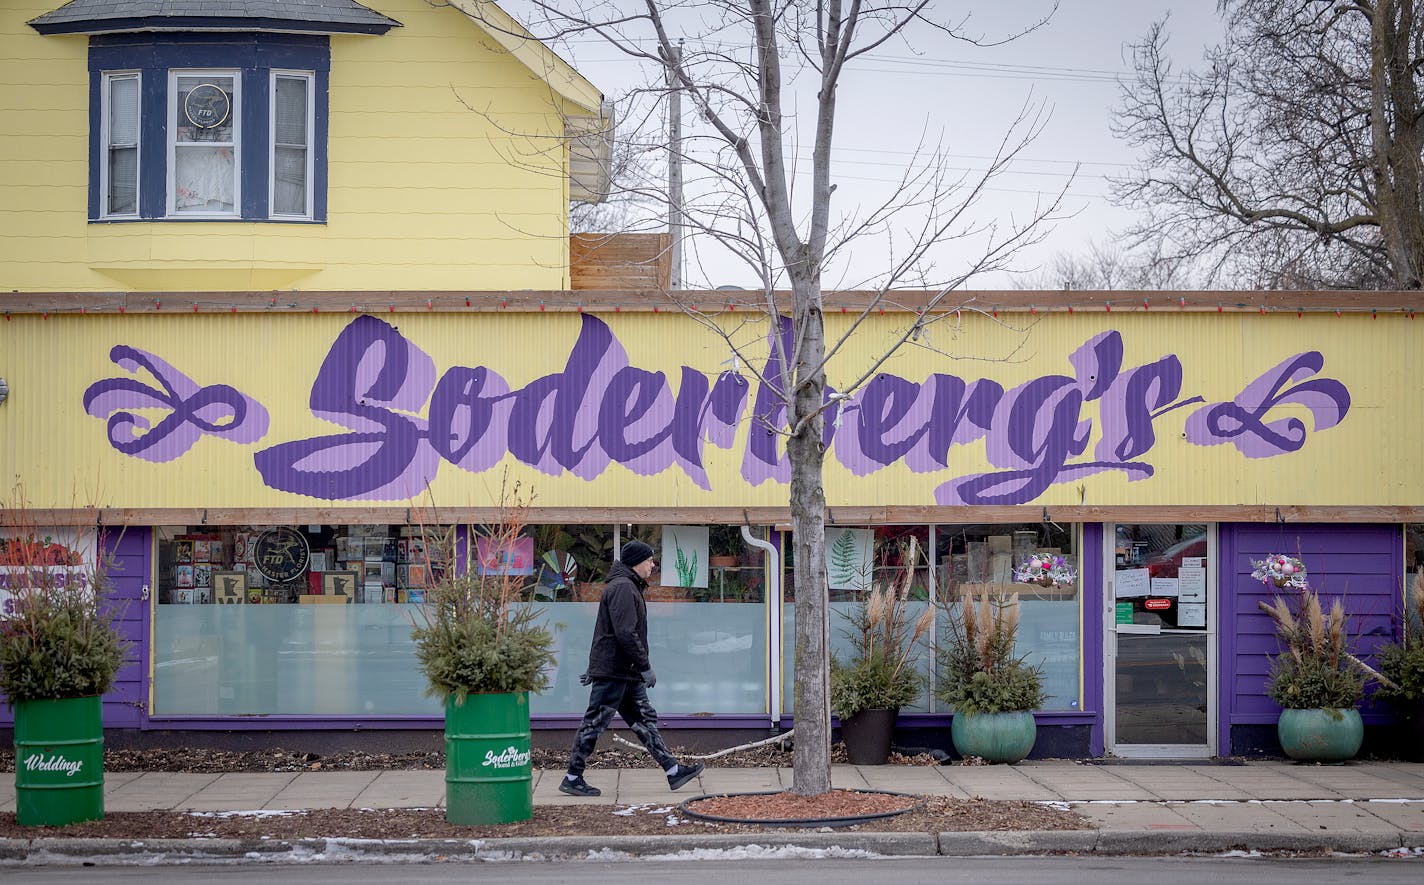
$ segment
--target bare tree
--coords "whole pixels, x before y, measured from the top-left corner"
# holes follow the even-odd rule
[[[834,212],[833,144],[838,118],[838,88],[865,56],[921,33],[977,45],[989,42],[958,24],[937,20],[925,2],[735,0],[530,0],[539,15],[528,27],[542,40],[595,36],[645,69],[646,85],[629,99],[657,103],[674,88],[691,110],[682,144],[669,145],[660,125],[620,131],[620,139],[637,141],[685,164],[686,198],[676,215],[702,261],[713,246],[752,272],[757,283],[739,309],[736,321],[698,311],[689,295],[667,294],[710,331],[723,337],[737,362],[778,399],[773,409],[759,411],[751,432],[776,434],[784,442],[794,543],[793,571],[796,590],[794,793],[814,796],[830,790],[829,607],[824,547],[826,503],[822,481],[825,411],[869,380],[889,356],[908,342],[926,346],[925,328],[954,315],[953,292],[975,274],[1004,268],[1020,249],[1040,239],[1059,199],[1045,199],[1022,219],[975,219],[986,186],[1040,130],[1043,107],[1028,104],[1008,130],[994,159],[977,172],[952,174],[935,149],[923,149],[881,201]],[[827,366],[865,319],[909,287],[919,291],[918,304],[870,360],[828,386]],[[869,303],[839,336],[827,340],[823,315],[823,285],[834,275],[843,289],[870,290]],[[849,261],[849,244],[869,241],[884,259],[874,272],[864,273]],[[666,207],[667,193],[651,175],[622,183]],[[936,265],[950,243],[974,255],[947,272]],[[619,111],[619,120],[658,120],[646,105]],[[753,356],[770,341],[771,357],[760,366]],[[802,140],[809,146],[809,159],[797,159]]]
[[[1148,213],[1135,232],[1140,240],[1162,241],[1173,254],[1208,257],[1216,273],[1238,283],[1272,288],[1365,287],[1419,288],[1424,275],[1424,207],[1420,168],[1424,133],[1419,94],[1424,32],[1414,0],[1218,0],[1226,37],[1223,43],[1207,51],[1204,70],[1176,74],[1166,56],[1166,22],[1158,23],[1132,51],[1136,79],[1125,86],[1117,132],[1144,151],[1139,171],[1116,184],[1116,198]]]
[[[1083,253],[1057,253],[1047,265],[1016,280],[1014,287],[1033,290],[1128,290],[1151,291],[1195,289],[1193,262],[1179,256],[1163,254],[1161,241],[1153,241],[1138,249],[1125,249],[1114,243],[1089,243]]]

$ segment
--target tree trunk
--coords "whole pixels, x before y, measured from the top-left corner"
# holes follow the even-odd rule
[[[828,588],[824,555],[826,502],[822,478],[824,458],[822,400],[826,377],[820,367],[826,350],[818,280],[793,280],[793,338],[796,342],[791,370],[794,393],[789,426],[800,429],[788,439],[788,454],[791,466],[790,499],[794,543],[795,631],[794,711],[796,735],[794,744],[792,792],[799,795],[818,795],[830,790],[830,712],[828,677],[829,631]]]
[[[1411,39],[1415,32],[1413,0],[1378,0],[1371,19],[1371,129],[1374,181],[1379,227],[1397,289],[1419,289],[1424,278],[1424,220],[1421,216],[1421,177],[1419,168],[1421,141],[1418,94],[1414,81]]]

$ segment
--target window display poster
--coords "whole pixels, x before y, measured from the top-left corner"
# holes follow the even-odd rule
[[[246,573],[241,571],[215,570],[212,575],[214,603],[219,604],[246,604],[247,598]]]
[[[1187,603],[1179,601],[1177,616],[1177,627],[1199,627],[1204,628],[1206,624],[1206,605],[1202,603]]]
[[[478,574],[482,576],[499,575],[527,576],[533,574],[534,542],[531,536],[501,539],[481,536],[476,539],[478,563]]]
[[[1155,577],[1151,577],[1150,584],[1151,595],[1161,597],[1175,597],[1179,595],[1179,578]]]
[[[831,529],[826,531],[826,564],[829,589],[862,591],[870,586],[874,532],[869,529]]]
[[[1151,586],[1150,574],[1148,568],[1134,568],[1114,571],[1114,594],[1116,598],[1129,598],[1144,597],[1150,594]]]
[[[663,527],[662,537],[661,580],[663,586],[707,588],[710,584],[707,563],[709,555],[709,530],[707,526],[669,525]]]
[[[1115,604],[1115,624],[1133,624],[1134,608],[1132,602],[1119,602]]]
[[[1204,603],[1206,599],[1206,569],[1201,566],[1191,566],[1183,565],[1179,570],[1180,596],[1180,603]]]

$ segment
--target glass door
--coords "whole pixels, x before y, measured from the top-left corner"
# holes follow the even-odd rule
[[[1106,531],[1106,602],[1105,733],[1107,752],[1118,757],[1189,758],[1215,756],[1216,715],[1215,710],[1216,637],[1215,582],[1215,527],[1202,524],[1119,524]]]

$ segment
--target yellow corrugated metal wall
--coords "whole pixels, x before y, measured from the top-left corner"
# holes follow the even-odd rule
[[[12,386],[11,400],[0,406],[0,469],[7,482],[22,481],[32,506],[215,507],[311,506],[315,499],[265,487],[254,465],[254,453],[281,443],[347,431],[312,415],[307,402],[318,370],[352,315],[182,314],[165,316],[18,316],[0,324],[0,373]],[[1304,405],[1282,402],[1265,419],[1300,418],[1306,437],[1299,451],[1251,458],[1229,444],[1202,446],[1184,437],[1188,419],[1202,404],[1167,410],[1151,421],[1156,443],[1134,460],[1152,465],[1154,475],[1134,482],[1113,469],[1060,482],[1031,500],[1037,504],[1214,504],[1417,505],[1424,500],[1420,359],[1415,341],[1424,325],[1399,317],[1154,313],[1007,315],[1000,320],[969,314],[934,325],[927,338],[895,355],[881,370],[919,384],[934,373],[995,380],[1008,390],[1038,377],[1073,374],[1068,357],[1094,336],[1110,330],[1121,334],[1124,370],[1175,355],[1183,367],[1180,402],[1200,395],[1208,403],[1230,401],[1286,358],[1316,350],[1323,356],[1323,368],[1284,385],[1331,378],[1348,390],[1350,409],[1340,425],[1321,431]],[[126,378],[155,386],[147,372],[131,373],[109,362],[115,344],[153,353],[201,387],[226,383],[268,409],[271,425],[260,440],[246,444],[204,435],[184,454],[163,464],[115,452],[106,439],[104,418],[84,414],[85,389],[104,378]],[[581,317],[566,313],[380,314],[434,361],[435,378],[455,366],[491,368],[515,389],[564,368],[580,331]],[[787,490],[780,482],[747,483],[742,474],[756,381],[743,369],[752,386],[732,449],[704,446],[710,489],[700,487],[676,465],[646,477],[615,462],[587,480],[565,472],[553,477],[506,457],[514,475],[535,488],[541,506],[785,506]],[[685,365],[712,377],[734,364],[726,344],[684,315],[622,314],[601,316],[636,368],[664,373],[670,394],[676,395]],[[916,474],[902,461],[857,477],[830,451],[825,485],[831,506],[934,504],[940,483],[993,469],[983,440],[951,448],[948,469]],[[870,363],[905,317],[892,314],[869,318],[830,367],[831,384],[841,388]],[[440,462],[431,492],[440,506],[487,506],[496,495],[498,470],[474,473]],[[1107,406],[1100,400],[1083,405],[1089,449],[1070,461],[1092,460]],[[765,321],[738,313],[736,338],[764,355]],[[833,314],[828,329],[834,338],[847,320]],[[409,413],[422,418],[430,405],[424,400]],[[836,432],[854,433],[855,421],[846,420]],[[142,413],[156,424],[167,410]]]

